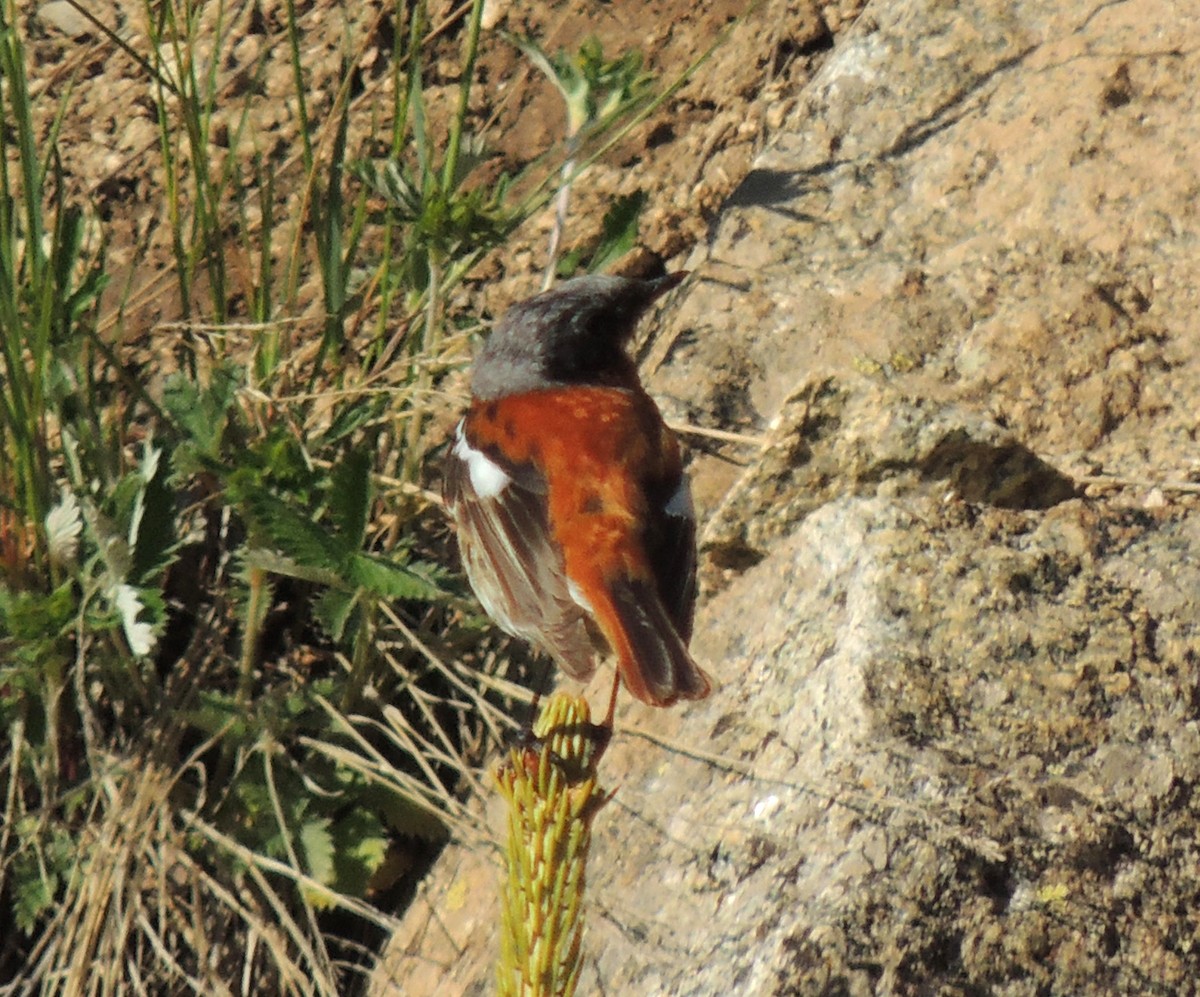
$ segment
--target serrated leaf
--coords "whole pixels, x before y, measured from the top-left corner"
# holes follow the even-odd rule
[[[255,443],[253,452],[263,478],[294,491],[309,485],[314,479],[310,457],[303,444],[287,425],[275,425],[270,428],[266,436]]]
[[[182,430],[202,456],[214,458],[219,457],[221,440],[228,421],[229,412],[235,401],[240,376],[232,367],[220,366],[213,370],[209,386],[203,389],[180,373],[168,379],[163,392],[163,407]]]
[[[356,593],[343,589],[330,588],[321,593],[312,606],[316,620],[334,642],[341,642],[348,620],[359,603]]]
[[[420,562],[410,565],[383,559],[377,555],[361,552],[350,558],[347,567],[347,576],[351,583],[383,598],[434,601],[445,594],[438,583],[438,569]]]
[[[12,905],[12,912],[17,928],[27,934],[34,930],[40,917],[53,902],[57,884],[50,872],[44,877],[38,863],[30,861],[17,861],[14,866],[11,884],[13,894]]]
[[[357,806],[336,822],[332,830],[332,837],[336,844],[334,856],[336,875],[335,886],[342,892],[356,896],[364,895],[373,873],[382,865],[387,853],[388,842],[381,819],[374,813]]]
[[[336,877],[334,840],[330,830],[331,821],[327,818],[309,819],[301,825],[298,840],[307,868],[308,876],[325,886],[333,886]],[[317,909],[328,909],[334,904],[334,898],[331,891],[322,890],[305,883],[302,891],[308,903]]]
[[[302,564],[291,558],[277,552],[261,547],[245,549],[242,554],[242,562],[246,567],[257,568],[275,574],[300,580],[328,586],[344,586],[345,582],[337,572],[331,569]]]
[[[247,515],[259,533],[261,542],[267,542],[301,565],[335,571],[340,571],[349,551],[345,541],[262,488],[247,488],[243,500]]]
[[[629,195],[618,197],[604,216],[601,237],[588,266],[590,272],[600,272],[613,262],[627,253],[636,245],[640,215],[646,201],[645,193],[639,190]]]
[[[370,457],[362,449],[352,449],[333,468],[331,473],[330,512],[336,526],[341,533],[343,542],[348,546],[360,547],[365,534],[370,506]]]
[[[331,885],[334,880],[334,841],[330,830],[331,822],[327,817],[308,819],[301,825],[298,837],[305,859],[308,875],[326,885]]]
[[[397,792],[388,792],[379,799],[380,807],[390,827],[400,834],[433,843],[445,840],[448,833],[447,825],[436,812],[418,803],[409,797]]]

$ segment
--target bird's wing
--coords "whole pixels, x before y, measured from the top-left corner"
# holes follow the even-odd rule
[[[689,480],[686,474],[680,474],[673,488],[656,489],[649,495],[650,507],[646,543],[649,560],[655,575],[661,600],[678,634],[686,645],[692,634],[697,585],[696,574],[696,522]]]
[[[696,527],[689,482],[685,474],[677,472],[664,480],[650,482],[645,486],[646,510],[645,551],[652,578],[629,573],[608,578],[602,594],[592,592],[593,601],[606,603],[596,607],[602,620],[611,614],[618,624],[605,629],[617,655],[625,685],[638,700],[659,706],[669,706],[681,699],[703,699],[711,690],[711,681],[686,649],[692,630],[696,590]]]
[[[488,615],[506,632],[522,638],[548,652],[566,672],[581,681],[594,672],[593,645],[585,623],[585,614],[572,596],[560,552],[549,531],[546,483],[533,466],[507,463],[499,453],[474,445],[464,421],[458,424],[453,447],[444,466],[444,499],[457,527],[462,559],[473,588]]]

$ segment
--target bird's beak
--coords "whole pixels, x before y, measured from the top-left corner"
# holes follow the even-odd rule
[[[655,301],[677,286],[688,276],[690,272],[681,270],[647,282],[653,286],[647,303]]]

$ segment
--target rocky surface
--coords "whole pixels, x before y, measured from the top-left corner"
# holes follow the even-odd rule
[[[694,648],[722,685],[708,701],[664,712],[626,703],[602,773],[617,796],[596,820],[583,994],[1175,994],[1189,991],[1200,967],[1200,515],[1198,509],[1197,166],[1200,162],[1200,11],[1169,3],[892,0],[872,3],[844,34],[689,263],[696,276],[647,351],[652,386],[678,420],[762,438],[759,447],[698,438],[694,469],[704,509],[706,586]],[[377,992],[463,994],[491,991],[498,863],[494,850],[451,847],[424,885],[375,980]]]

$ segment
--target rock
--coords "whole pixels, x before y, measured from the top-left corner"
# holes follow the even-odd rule
[[[1196,827],[1200,819],[1200,514],[1187,482],[1200,408],[1200,354],[1195,348],[1195,150],[1200,147],[1200,12],[1153,0],[1140,5],[896,0],[872,6],[842,37],[691,263],[696,283],[649,354],[653,388],[679,420],[762,438],[693,462],[706,530],[707,591],[693,647],[721,684],[709,700],[664,712],[626,703],[602,774],[618,795],[595,820],[583,993],[657,994],[1183,993],[1200,972]],[[383,964],[394,993],[436,964],[439,993],[478,993],[489,985],[496,933],[481,874],[467,922],[443,901],[464,867],[481,857],[450,848]],[[1062,467],[1090,466],[1086,492]]]
[[[72,38],[81,39],[97,33],[94,24],[74,6],[64,0],[52,0],[37,7],[37,18]]]
[[[789,532],[797,521],[844,491],[871,494],[880,489],[927,487],[936,495],[1007,508],[1048,508],[1077,494],[1072,481],[1019,443],[1012,434],[976,412],[954,407],[938,407],[919,397],[906,397],[885,384],[862,382],[854,391],[831,378],[818,382],[806,381],[784,402],[772,422],[763,451],[708,519],[701,544],[716,568],[760,561],[773,539]]]

